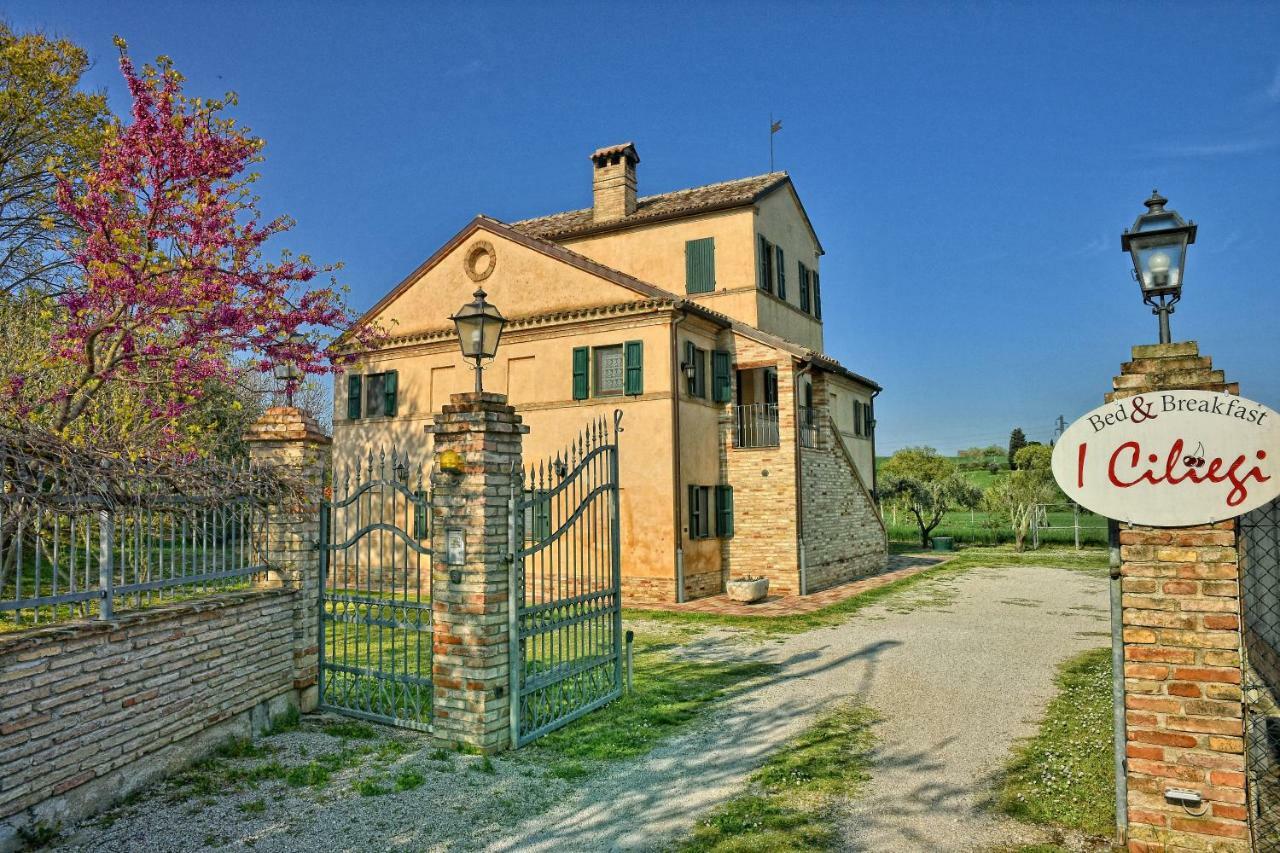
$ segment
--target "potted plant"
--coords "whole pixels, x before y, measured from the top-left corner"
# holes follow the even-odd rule
[[[753,603],[764,599],[768,595],[769,582],[768,578],[757,576],[747,576],[729,580],[726,585],[727,594],[731,600],[744,603]]]

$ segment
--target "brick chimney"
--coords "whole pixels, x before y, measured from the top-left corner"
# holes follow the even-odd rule
[[[598,222],[619,219],[634,213],[636,209],[636,168],[639,158],[633,143],[628,143],[601,148],[590,154],[593,165],[593,219]]]

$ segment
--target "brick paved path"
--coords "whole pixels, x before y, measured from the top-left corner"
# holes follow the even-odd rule
[[[877,575],[843,584],[809,595],[770,596],[754,605],[731,601],[727,595],[712,596],[678,604],[645,605],[644,609],[670,610],[676,612],[696,612],[740,616],[776,617],[810,613],[862,593],[919,573],[942,563],[954,556],[941,557],[918,554],[890,555],[885,571]]]

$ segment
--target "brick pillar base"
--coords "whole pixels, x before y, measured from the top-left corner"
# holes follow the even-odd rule
[[[455,394],[427,430],[433,435],[436,460],[433,472],[433,550],[432,589],[433,647],[433,732],[441,740],[490,753],[509,747],[509,555],[508,524],[513,472],[521,466],[522,436],[528,430],[503,395],[490,393]],[[450,562],[450,539],[461,535],[464,549],[457,562]]]
[[[302,711],[314,710],[318,703],[318,631],[316,610],[319,592],[319,503],[322,499],[325,474],[331,463],[331,441],[308,415],[293,407],[271,407],[250,427],[245,436],[254,466],[278,468],[288,477],[302,485],[302,493],[290,502],[270,507],[263,547],[262,561],[270,568],[269,582],[298,590],[293,617],[294,655],[294,688],[299,691],[299,704]]]
[[[1239,577],[1235,521],[1183,528],[1120,525],[1129,826],[1127,836],[1131,851],[1249,851],[1245,792]],[[1108,400],[1163,390],[1187,389],[1239,393],[1193,342],[1133,347],[1133,360],[1124,364]],[[1194,814],[1165,798],[1168,789],[1192,789],[1200,794],[1205,805]]]

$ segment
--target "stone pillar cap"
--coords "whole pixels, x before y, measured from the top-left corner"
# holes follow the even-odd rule
[[[246,442],[271,441],[308,441],[321,444],[331,444],[332,438],[325,434],[313,418],[307,413],[295,407],[283,406],[274,406],[268,408],[246,431],[244,438]]]

